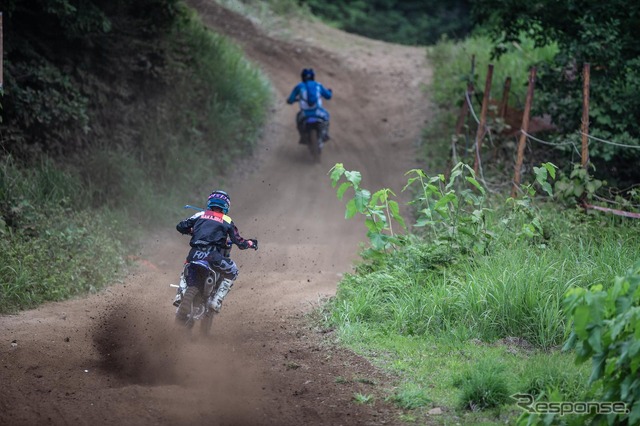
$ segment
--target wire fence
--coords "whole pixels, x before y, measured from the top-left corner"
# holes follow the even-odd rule
[[[512,196],[516,197],[521,192],[520,183],[521,170],[523,166],[525,145],[530,147],[536,143],[556,148],[570,147],[571,161],[575,160],[574,153],[580,158],[582,167],[587,168],[589,163],[589,143],[595,143],[612,146],[623,149],[638,150],[640,146],[627,144],[594,136],[589,133],[588,109],[589,105],[589,64],[585,64],[583,72],[583,105],[582,128],[575,133],[582,140],[580,148],[576,142],[570,139],[563,141],[549,141],[536,137],[529,133],[529,118],[535,80],[536,68],[531,68],[527,98],[520,128],[513,136],[519,138],[518,147],[518,157],[516,161],[513,181],[508,183],[512,188]],[[490,192],[501,192],[505,184],[487,182],[483,168],[481,150],[483,139],[487,137],[491,145],[496,147],[492,126],[487,124],[487,111],[493,66],[489,64],[481,114],[476,113],[471,97],[474,88],[470,83],[465,91],[463,105],[456,129],[457,136],[462,135],[462,127],[468,116],[472,118],[476,126],[476,135],[469,148],[469,135],[465,134],[465,152],[474,154],[474,170],[481,181]],[[640,214],[588,204],[582,196],[579,202],[585,209],[592,209],[627,217],[640,218]],[[503,119],[505,114],[508,95],[507,91],[510,86],[510,79],[506,80],[502,103],[498,109]],[[453,138],[452,142],[451,155],[452,160],[457,164],[458,154],[457,138]],[[617,202],[594,196],[599,201],[613,203]]]

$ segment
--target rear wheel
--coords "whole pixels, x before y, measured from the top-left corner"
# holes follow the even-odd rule
[[[215,313],[211,310],[203,316],[200,321],[200,330],[202,335],[207,336],[209,335],[211,331],[212,323]]]
[[[320,157],[321,151],[319,143],[320,132],[318,128],[314,126],[308,131],[309,137],[309,148],[312,158],[316,162],[320,162]]]
[[[176,322],[186,326],[190,329],[193,325],[194,306],[197,306],[198,302],[201,297],[200,292],[197,287],[193,286],[187,288],[185,292],[182,300],[177,310],[176,315]]]

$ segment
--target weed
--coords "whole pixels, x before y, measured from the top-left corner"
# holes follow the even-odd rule
[[[375,400],[375,398],[373,395],[369,394],[354,393],[353,398],[356,403],[361,404],[370,404],[368,405],[374,404]]]

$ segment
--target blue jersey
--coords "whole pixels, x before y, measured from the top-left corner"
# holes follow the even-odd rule
[[[292,104],[298,100],[300,108],[305,116],[317,116],[329,120],[329,113],[322,107],[322,98],[329,100],[332,96],[332,91],[326,88],[320,83],[319,83],[312,80],[298,83],[293,89],[287,100],[287,103]]]

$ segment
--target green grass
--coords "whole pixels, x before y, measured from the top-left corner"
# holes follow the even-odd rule
[[[537,397],[544,391],[558,390],[572,400],[583,400],[588,393],[587,383],[589,368],[575,366],[572,354],[525,347],[520,341],[510,340],[488,343],[472,339],[459,339],[451,336],[437,337],[427,335],[419,337],[377,332],[362,324],[353,324],[339,328],[340,340],[358,353],[369,358],[379,367],[400,376],[399,382],[386,398],[401,408],[403,417],[419,423],[427,420],[429,410],[438,407],[444,409],[440,421],[444,424],[455,422],[463,424],[512,424],[522,412],[509,396],[516,393],[529,393]]]
[[[127,271],[126,255],[134,250],[145,225],[171,226],[185,215],[181,208],[185,203],[200,204],[210,187],[202,188],[200,182],[222,186],[230,160],[250,152],[255,144],[271,98],[271,88],[258,69],[245,59],[241,50],[223,37],[208,31],[193,13],[187,13],[164,39],[157,40],[159,50],[166,53],[166,66],[160,79],[172,82],[169,86],[159,88],[151,101],[127,107],[126,114],[137,116],[133,126],[124,133],[109,135],[115,139],[96,141],[90,149],[64,160],[53,161],[42,155],[40,160],[26,164],[5,156],[0,162],[0,313],[13,312],[43,303],[96,291],[118,280]]]
[[[483,92],[489,64],[495,65],[492,77],[492,98],[501,99],[503,84],[507,77],[512,78],[510,105],[523,107],[530,66],[538,61],[551,59],[559,51],[555,45],[535,49],[533,40],[525,38],[522,44],[512,46],[508,53],[497,59],[491,59],[491,44],[489,38],[482,35],[477,35],[460,42],[442,40],[436,45],[428,49],[427,55],[434,67],[433,80],[439,82],[430,88],[433,100],[437,105],[448,108],[460,104],[466,91],[467,81],[472,81],[477,92]],[[475,57],[475,67],[472,74],[472,57]]]
[[[572,400],[584,400],[588,394],[588,371],[573,364],[573,354],[559,352],[568,332],[563,305],[564,294],[570,287],[600,284],[606,288],[637,259],[637,248],[640,244],[640,225],[612,217],[590,216],[561,211],[553,204],[540,204],[540,214],[543,219],[544,236],[524,238],[517,233],[519,225],[503,231],[485,254],[471,253],[450,257],[442,256],[443,248],[433,246],[431,239],[414,237],[409,244],[381,259],[365,260],[340,282],[336,296],[325,309],[323,318],[338,331],[340,341],[373,360],[380,366],[399,374],[399,383],[389,399],[417,419],[431,408],[442,407],[453,416],[462,416],[467,423],[514,421],[521,412],[509,396],[516,393],[525,393],[544,398],[554,392]],[[493,222],[486,225],[490,228],[500,223],[501,209],[494,209]]]
[[[532,41],[525,38],[522,44],[512,46],[508,53],[497,59],[491,59],[491,44],[486,36],[479,34],[460,42],[444,40],[427,49],[427,56],[433,67],[433,84],[427,89],[435,106],[433,118],[423,132],[422,155],[429,169],[443,171],[450,154],[452,140],[468,82],[473,82],[475,89],[475,97],[473,103],[476,116],[480,114],[480,106],[489,64],[494,66],[492,79],[491,98],[497,101],[501,100],[505,81],[508,76],[512,79],[509,100],[509,107],[523,109],[526,92],[530,66],[538,61],[551,59],[557,52],[557,46],[550,46],[542,48],[535,48]],[[462,137],[455,137],[459,150],[463,150],[464,162],[473,162],[473,156],[468,152],[472,147],[475,136],[475,122],[468,118]],[[472,57],[475,65],[472,73]]]

